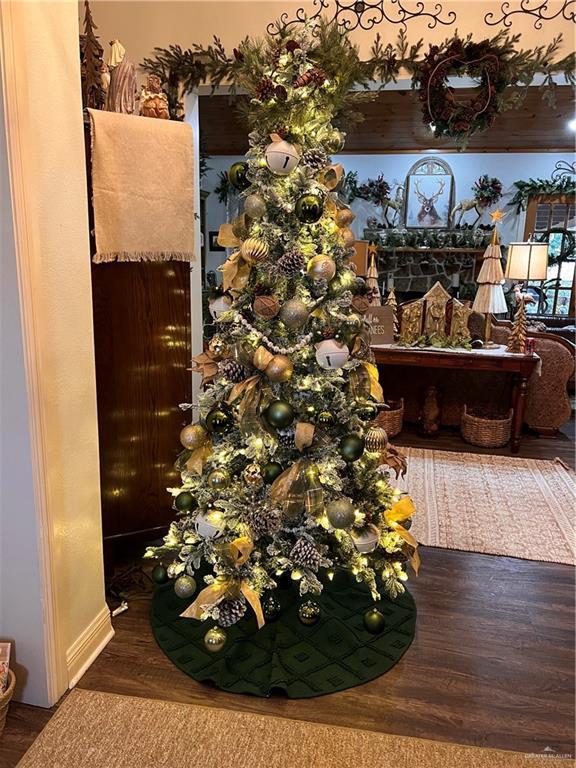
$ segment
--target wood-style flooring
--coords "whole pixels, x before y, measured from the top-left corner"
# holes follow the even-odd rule
[[[179,671],[156,646],[148,622],[149,598],[131,601],[130,610],[114,619],[116,635],[78,684],[81,688],[223,708],[240,709],[258,713],[460,743],[537,753],[548,747],[559,753],[574,753],[574,569],[568,566],[422,547],[423,566],[420,577],[411,579],[410,586],[418,607],[417,635],[411,649],[389,673],[371,683],[329,696],[306,700],[264,699],[229,694],[198,683]],[[13,768],[53,712],[13,703],[0,745],[0,768]],[[540,440],[526,436],[520,454],[536,458],[560,458],[574,465],[574,443],[567,435],[557,440]],[[446,433],[424,447],[452,450],[467,450],[457,436]],[[398,441],[405,445],[421,446],[421,440],[408,429]]]

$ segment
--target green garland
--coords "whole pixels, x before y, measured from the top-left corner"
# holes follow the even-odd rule
[[[562,195],[573,198],[576,194],[576,180],[574,177],[566,176],[558,179],[535,179],[531,178],[527,181],[519,180],[513,183],[517,190],[514,196],[508,203],[509,206],[516,206],[516,215],[527,208],[528,199],[542,195]]]
[[[447,112],[436,124],[436,135],[448,134],[463,146],[474,132],[484,129],[503,111],[519,107],[524,100],[528,87],[537,73],[545,75],[540,89],[549,105],[554,103],[556,85],[553,76],[562,74],[570,85],[575,84],[576,54],[572,53],[555,62],[562,44],[562,36],[557,36],[551,43],[526,50],[516,48],[521,35],[510,36],[504,32],[474,44],[469,34],[465,39],[454,36],[424,52],[422,38],[412,45],[408,43],[405,31],[401,31],[396,42],[384,45],[378,33],[366,61],[360,61],[357,47],[351,44],[342,28],[323,19],[314,21],[314,34],[318,44],[314,51],[314,66],[337,77],[338,87],[326,94],[335,123],[341,127],[361,120],[362,116],[355,107],[360,101],[373,99],[376,92],[368,90],[368,84],[376,80],[384,86],[397,80],[401,73],[407,72],[412,78],[412,87],[419,92],[422,101],[429,99],[425,89],[430,80],[430,63],[444,60],[455,50],[481,48],[495,54],[499,73],[504,75],[496,99],[490,101],[490,120],[453,120]],[[254,94],[262,84],[262,74],[270,70],[286,43],[298,34],[294,26],[278,23],[276,37],[254,41],[246,37],[229,57],[220,39],[215,36],[212,45],[205,47],[196,44],[186,50],[177,45],[154,49],[154,56],[144,59],[141,66],[144,70],[161,78],[168,95],[171,118],[183,119],[183,96],[205,82],[214,89],[225,82],[234,94],[240,87]],[[250,125],[277,127],[285,109],[281,97],[266,102],[262,109],[254,109],[253,100],[240,103],[240,108]],[[442,70],[433,76],[440,77],[445,88],[447,72]],[[453,69],[461,74],[466,72],[466,64],[459,72],[457,62]]]

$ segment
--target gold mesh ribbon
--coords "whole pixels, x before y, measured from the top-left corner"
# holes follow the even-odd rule
[[[300,516],[304,511],[313,516],[319,515],[323,509],[323,490],[319,481],[318,470],[314,463],[306,459],[299,459],[288,469],[283,472],[272,484],[270,494],[271,501],[282,508],[283,513],[288,520],[293,520]]]
[[[413,549],[413,553],[410,559],[413,568],[416,574],[418,574],[420,563],[420,558],[417,550],[418,546],[418,542],[410,532],[403,527],[400,523],[412,517],[416,512],[415,506],[411,498],[407,496],[394,504],[390,509],[385,511],[384,516],[386,524],[402,537]]]

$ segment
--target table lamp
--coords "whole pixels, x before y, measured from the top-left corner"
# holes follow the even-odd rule
[[[548,258],[548,243],[520,242],[510,243],[505,273],[506,278],[523,282],[531,280],[545,280],[547,276]],[[524,294],[520,290],[513,329],[508,344],[507,351],[517,353],[524,352],[524,347],[526,335],[526,315]]]

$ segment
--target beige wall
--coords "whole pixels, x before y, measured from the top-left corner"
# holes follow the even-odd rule
[[[54,644],[55,655],[63,660],[70,683],[111,635],[111,624],[104,597],[92,311],[82,108],[80,92],[77,35],[77,4],[71,0],[56,2],[4,2],[1,9],[3,70],[7,134],[16,245],[15,256],[19,283],[23,339],[28,392],[20,390],[19,398],[27,398],[30,423],[40,556],[45,559],[46,600],[54,608],[55,621],[46,642]],[[11,587],[25,605],[25,585],[14,580]],[[13,635],[10,616],[3,615],[2,633]],[[16,562],[21,555],[16,541],[7,556]],[[17,514],[18,509],[1,509],[2,517]],[[19,476],[6,476],[5,482],[18,484]],[[3,333],[19,333],[16,326],[3,329]],[[15,637],[16,648],[26,639]]]
[[[151,55],[155,46],[165,47],[171,43],[177,43],[186,48],[194,43],[209,44],[214,34],[221,38],[228,52],[246,35],[261,36],[267,25],[286,11],[292,19],[298,7],[314,10],[313,3],[290,0],[281,2],[230,0],[225,1],[211,0],[92,0],[91,5],[94,19],[99,28],[98,33],[107,55],[109,41],[116,37],[123,42],[132,61],[139,64],[144,57]],[[457,29],[462,36],[472,31],[476,40],[495,35],[501,28],[485,25],[484,18],[489,9],[496,13],[501,5],[500,0],[443,0],[443,18],[452,10],[458,14],[456,24],[448,27],[439,24],[431,31],[425,18],[408,22],[408,34],[411,42],[423,38],[427,43],[442,41]],[[522,34],[521,47],[530,48],[548,42],[562,32],[565,39],[565,54],[569,53],[574,41],[573,23],[561,17],[543,24],[542,31],[534,28],[535,19],[524,14],[509,17],[512,24],[509,32]],[[351,33],[352,40],[360,46],[363,57],[367,58],[376,32],[380,32],[385,42],[395,41],[399,30],[398,25],[383,22],[368,32],[358,29]],[[562,6],[561,0],[549,0],[549,16]],[[390,2],[386,0],[389,16],[397,14]],[[425,6],[428,10],[436,5],[435,0],[425,0]],[[84,18],[83,2],[79,2],[80,20]],[[519,7],[519,0],[512,0],[511,7]],[[407,1],[405,5],[413,8],[415,3]],[[334,9],[334,0],[329,7]]]

